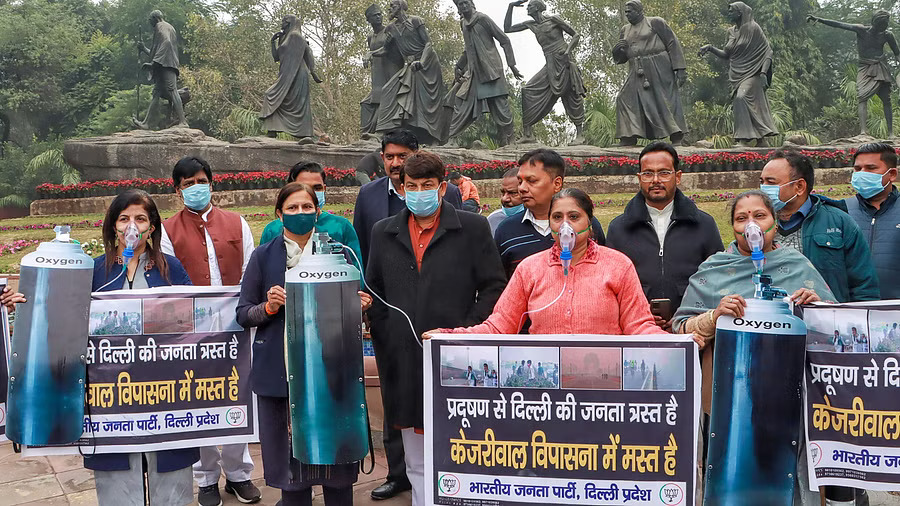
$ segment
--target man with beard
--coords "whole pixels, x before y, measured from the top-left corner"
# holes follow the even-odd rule
[[[714,219],[700,209],[676,187],[681,179],[678,154],[673,146],[664,142],[653,142],[640,153],[640,190],[625,208],[624,212],[610,223],[607,236],[607,245],[626,254],[634,263],[648,300],[667,299],[670,310],[651,309],[659,326],[668,330],[673,310],[679,307],[690,278],[710,255],[724,249],[721,237]]]

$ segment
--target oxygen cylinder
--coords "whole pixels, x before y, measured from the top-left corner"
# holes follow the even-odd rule
[[[771,290],[765,282],[757,288],[758,298],[748,298],[744,316],[740,318],[722,316],[717,321],[714,355],[713,387],[704,500],[704,506],[792,505],[802,422],[801,391],[805,357],[806,329],[804,322],[792,314],[789,305],[781,300],[771,300]]]
[[[86,353],[94,260],[84,253],[79,245],[69,240],[67,227],[57,227],[57,237],[54,241],[41,243],[36,250],[22,258],[19,290],[26,297],[27,303],[18,305],[11,345],[8,390],[8,415],[6,433],[9,439],[24,445],[54,445],[71,443],[80,438],[83,432],[85,396]]]
[[[292,433],[292,456],[304,464],[330,465],[361,461],[368,452],[368,426],[363,377],[362,318],[358,293],[361,272],[346,262],[339,244],[329,243],[327,233],[310,239],[314,253],[286,272],[286,354]]]

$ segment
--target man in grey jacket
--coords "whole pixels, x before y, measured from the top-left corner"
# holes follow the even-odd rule
[[[854,156],[854,172],[851,179],[851,184],[858,194],[845,200],[850,215],[858,225],[871,251],[872,258],[879,281],[882,299],[900,299],[900,285],[897,281],[900,277],[900,206],[896,205],[900,193],[894,185],[898,175],[897,163],[898,156],[893,146],[882,143],[871,143],[860,146]]]

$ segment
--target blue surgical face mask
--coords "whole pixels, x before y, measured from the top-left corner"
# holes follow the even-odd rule
[[[323,190],[321,191],[315,191],[315,194],[318,200],[319,208],[324,207],[326,200],[325,191]]]
[[[285,228],[293,234],[304,235],[310,232],[314,227],[317,220],[317,213],[299,213],[295,214],[282,214],[282,221]]]
[[[504,211],[505,216],[511,216],[515,214],[524,210],[524,204],[519,203],[519,205],[511,207],[502,207],[503,213]]]
[[[195,211],[200,211],[206,208],[210,201],[211,197],[211,184],[195,184],[187,188],[181,190],[183,200],[186,207]]]
[[[440,205],[440,197],[438,188],[433,190],[413,191],[406,191],[405,203],[410,212],[419,217],[427,217],[433,215],[438,209]]]
[[[852,186],[865,200],[873,197],[882,191],[889,183],[883,185],[883,178],[885,174],[881,174],[862,171],[857,171],[852,174],[851,181]]]
[[[799,181],[799,178],[781,185],[772,185],[760,184],[760,190],[766,194],[770,199],[776,212],[781,210],[791,201],[800,194],[796,194],[787,201],[782,201],[780,198],[780,192],[782,187]]]

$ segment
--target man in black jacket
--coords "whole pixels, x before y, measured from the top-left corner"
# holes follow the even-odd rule
[[[424,505],[424,435],[423,353],[420,336],[428,330],[472,325],[483,322],[490,314],[506,283],[499,255],[494,244],[486,218],[476,214],[457,210],[443,199],[447,187],[444,164],[435,154],[419,152],[407,158],[401,177],[405,192],[406,208],[394,216],[380,221],[374,227],[366,275],[367,287],[409,315],[413,329],[404,315],[378,301],[368,311],[376,356],[380,358],[378,369],[382,388],[387,387],[383,396],[386,425],[401,429],[408,478],[412,485],[413,506]]]
[[[643,149],[640,155],[640,191],[629,203],[622,214],[610,223],[607,234],[607,245],[626,254],[634,263],[648,300],[668,298],[671,311],[654,311],[657,324],[668,330],[673,311],[679,307],[690,277],[697,271],[698,266],[712,254],[723,250],[723,244],[714,219],[700,209],[677,188],[683,174],[678,170],[679,160],[675,147],[665,142],[654,142]]]

